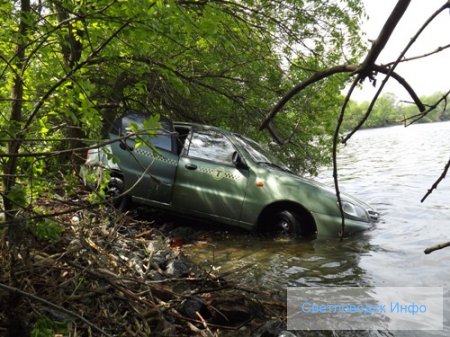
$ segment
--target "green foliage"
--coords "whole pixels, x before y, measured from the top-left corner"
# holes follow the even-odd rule
[[[59,224],[54,221],[47,219],[43,219],[36,222],[32,228],[32,232],[36,238],[40,241],[51,241],[49,242],[57,241],[60,237],[64,230]]]
[[[401,108],[394,94],[390,93],[386,93],[379,97],[371,113],[364,126],[367,128],[380,127],[397,124],[401,121],[402,117],[399,113]],[[356,126],[366,113],[369,106],[369,102],[355,103],[357,102],[351,102],[348,107],[343,125],[343,128],[349,130]]]
[[[85,176],[87,185],[91,187],[92,191],[88,197],[88,202],[95,204],[104,202],[107,198],[107,194],[108,186],[110,180],[111,172],[108,170],[103,170],[95,168],[90,169],[86,169]]]
[[[368,128],[382,127],[401,124],[406,121],[411,121],[419,116],[419,112],[417,108],[414,104],[410,104],[400,103],[393,93],[388,93],[381,96],[377,101],[372,112],[363,127]],[[356,126],[366,113],[370,103],[366,101],[361,103],[351,102],[346,113],[343,125],[343,130],[350,130]],[[418,123],[435,122],[450,120],[450,109],[443,100],[435,109],[420,119]],[[432,95],[420,98],[422,102],[428,106],[433,105],[443,96],[443,93],[436,93]]]
[[[156,115],[151,116],[144,121],[141,129],[139,124],[134,123],[134,122],[130,124],[128,131],[136,134],[135,143],[135,149],[143,145],[146,145],[151,148],[155,151],[156,150],[151,142],[148,142],[149,138],[156,135],[160,126],[159,122],[160,118],[159,114],[154,114]]]
[[[69,331],[67,326],[67,322],[56,321],[49,318],[45,316],[41,316],[35,323],[31,332],[31,337],[53,337],[57,334],[66,335]]]
[[[18,207],[25,207],[27,203],[26,200],[26,190],[23,186],[19,185],[14,185],[9,191],[7,195],[7,198],[12,201],[15,206]]]
[[[363,50],[359,33],[359,19],[363,14],[362,6],[358,1],[274,0],[248,1],[176,1],[44,0],[40,2],[23,0],[2,2],[0,8],[0,136],[10,140],[0,143],[0,164],[3,169],[3,193],[20,206],[29,206],[25,202],[52,191],[52,185],[45,182],[50,178],[66,176],[73,171],[72,165],[80,163],[80,151],[55,157],[20,157],[20,155],[64,150],[82,147],[85,139],[96,140],[103,138],[113,119],[131,110],[182,120],[202,122],[238,131],[264,142],[270,141],[268,134],[259,132],[258,127],[264,115],[287,90],[316,71],[336,64],[357,61]],[[277,121],[283,133],[289,135],[293,125],[300,125],[291,138],[291,144],[281,150],[296,169],[312,171],[329,158],[329,138],[340,99],[339,92],[346,78],[337,77],[316,86],[298,97]]]

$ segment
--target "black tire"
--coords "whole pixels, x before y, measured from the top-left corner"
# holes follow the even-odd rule
[[[124,189],[124,182],[122,178],[117,176],[112,176],[109,181],[107,193],[113,207],[123,212],[127,209],[130,203],[130,197],[127,195],[123,195]]]
[[[298,216],[294,213],[290,211],[284,210],[274,214],[271,220],[271,227],[274,231],[276,235],[292,237],[298,237],[302,236],[302,226]]]

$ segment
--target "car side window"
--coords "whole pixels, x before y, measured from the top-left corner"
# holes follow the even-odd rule
[[[150,138],[150,142],[156,147],[163,150],[171,152],[173,149],[176,153],[177,148],[176,147],[177,144],[173,144],[176,139],[173,135],[175,131],[173,125],[171,121],[167,119],[161,119],[160,122],[162,128],[159,129],[156,135]]]
[[[232,155],[235,150],[231,142],[220,132],[207,130],[209,131],[200,131],[194,132],[190,141],[188,152],[188,156],[207,160],[220,162],[228,164],[232,164]]]
[[[149,136],[142,134],[139,136],[142,140],[144,144],[150,147],[152,145],[161,150],[177,153],[176,137],[174,135],[174,130],[172,122],[168,118],[161,117],[160,121],[161,127],[154,136]],[[146,119],[150,117],[147,115],[132,113],[116,120],[111,127],[110,132],[112,135],[122,137],[130,133],[129,129],[131,124],[133,123],[137,124],[139,130],[145,131],[143,126]],[[134,135],[127,138],[130,141],[135,141],[137,137]]]
[[[170,133],[165,133],[160,130],[159,130],[157,135],[149,138],[150,142],[156,147],[163,150],[171,152],[172,150],[172,137]],[[145,141],[147,137],[143,137]]]

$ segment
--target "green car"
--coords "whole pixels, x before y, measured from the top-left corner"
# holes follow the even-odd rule
[[[109,134],[111,144],[89,151],[87,160],[82,172],[85,176],[94,170],[98,173],[105,169],[110,170],[109,191],[121,208],[128,200],[183,215],[240,227],[249,230],[259,230],[305,237],[338,236],[341,230],[341,216],[334,190],[320,183],[298,176],[285,167],[258,143],[241,135],[214,127],[190,123],[173,123],[168,120],[161,120],[161,128],[155,136],[139,136],[139,147],[135,136],[128,137],[130,125],[141,127],[148,116],[137,114],[130,114],[114,122]],[[346,235],[370,228],[379,215],[369,206],[356,198],[342,194]]]

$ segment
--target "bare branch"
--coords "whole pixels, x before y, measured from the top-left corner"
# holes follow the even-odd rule
[[[338,73],[351,72],[355,74],[359,74],[358,78],[361,80],[368,76],[372,78],[374,72],[380,72],[387,75],[373,99],[364,117],[352,131],[347,135],[343,141],[344,143],[349,140],[354,133],[364,124],[371,112],[376,101],[385,85],[390,77],[396,78],[399,82],[409,93],[418,107],[419,111],[423,112],[427,110],[414,91],[402,77],[395,73],[395,68],[418,37],[434,18],[444,10],[450,7],[450,1],[437,10],[423,25],[411,40],[390,68],[375,65],[374,63],[379,54],[389,38],[393,30],[409,5],[410,0],[399,0],[397,4],[383,28],[378,38],[361,66],[349,65],[339,65],[314,74],[309,78],[295,86],[283,97],[277,103],[260,126],[260,130],[266,128],[268,124],[289,100],[299,92],[314,83]]]
[[[339,115],[338,120],[333,137],[333,154],[332,152],[333,160],[333,176],[335,188],[339,209],[341,216],[341,227],[340,240],[342,241],[344,237],[345,231],[345,219],[342,202],[340,195],[339,181],[338,177],[337,154],[340,130],[344,117],[345,112],[350,99],[353,92],[361,78],[361,74],[358,75],[353,82],[347,94]]]
[[[371,76],[372,68],[376,61],[379,55],[384,48],[386,44],[389,40],[392,33],[396,27],[398,23],[404,14],[410,3],[410,0],[398,0],[397,4],[391,13],[388,19],[385,23],[382,29],[361,66],[361,78],[369,77]]]
[[[57,310],[73,317],[77,318],[89,326],[103,335],[108,337],[112,337],[112,336],[99,327],[88,320],[82,316],[72,311],[66,309],[60,306],[50,302],[40,297],[35,295],[7,285],[0,283],[0,288],[1,288],[10,292],[16,293],[42,303],[47,306],[51,307]]]
[[[35,158],[43,157],[56,156],[61,155],[67,153],[83,151],[87,151],[93,149],[100,148],[106,145],[114,143],[123,141],[133,137],[145,134],[149,131],[148,130],[144,130],[139,132],[127,133],[126,135],[112,139],[106,140],[99,142],[94,141],[96,140],[87,140],[91,142],[95,142],[95,144],[91,146],[80,147],[53,151],[42,152],[12,153],[0,153],[0,158],[32,157],[37,157]],[[12,140],[7,139],[7,141],[11,141],[15,142],[19,141],[23,143],[29,140],[16,139]],[[85,139],[77,138],[67,138],[64,140],[77,140],[86,141]],[[36,142],[36,139],[32,140]],[[63,139],[60,140],[63,141]]]
[[[450,246],[450,242],[445,242],[447,243],[438,244],[436,245],[425,249],[424,252],[425,254],[429,254],[437,250],[439,250]]]
[[[433,51],[420,55],[415,56],[407,58],[403,58],[398,62],[400,63],[407,62],[423,58],[436,54],[445,50],[446,49],[450,48],[450,44],[446,44],[448,45],[438,47],[438,48]],[[395,65],[395,61],[382,65],[386,67],[391,67],[394,63]]]
[[[422,204],[426,199],[438,186],[441,181],[445,178],[450,167],[450,159],[449,159],[441,175],[435,182],[432,186],[427,192],[421,200]]]
[[[437,10],[422,26],[409,42],[392,66],[389,68],[389,72],[383,80],[381,84],[373,98],[368,108],[366,113],[355,128],[344,138],[342,142],[345,143],[360,129],[365,122],[369,116],[376,102],[384,87],[394,71],[396,67],[409,49],[413,45],[417,39],[429,24],[442,12],[446,9],[450,7],[450,0]],[[420,111],[424,111],[423,110],[419,108]]]
[[[410,0],[398,0],[397,4],[384,25],[379,35],[362,64],[358,66],[354,65],[344,65],[336,66],[314,74],[310,77],[295,86],[278,101],[261,124],[260,129],[267,128],[274,138],[282,145],[283,142],[277,135],[271,122],[277,113],[283,108],[285,104],[297,94],[309,86],[319,81],[335,74],[349,72],[356,76],[349,90],[339,116],[333,139],[333,173],[335,188],[342,220],[341,240],[343,238],[345,225],[345,220],[340,195],[338,180],[337,157],[337,147],[340,130],[344,117],[344,114],[352,94],[358,83],[368,77],[373,80],[376,73],[379,72],[387,74],[377,92],[373,98],[366,113],[363,118],[353,130],[344,138],[343,143],[349,140],[354,133],[363,125],[369,116],[380,94],[388,80],[392,77],[396,79],[408,92],[413,99],[420,111],[423,113],[427,110],[424,105],[414,91],[406,81],[394,71],[396,67],[409,49],[414,43],[422,32],[435,17],[445,9],[450,7],[450,0],[433,14],[422,26],[406,46],[395,62],[386,66],[377,66],[375,63],[380,53],[384,48],[396,26],[406,11],[410,3]],[[441,177],[433,186],[437,185],[444,177],[450,165],[450,161]]]
[[[432,111],[438,107],[441,102],[445,102],[444,104],[443,111],[445,111],[447,107],[447,103],[448,97],[450,94],[450,90],[445,94],[434,104],[430,106],[428,106],[428,109],[418,114],[409,117],[404,119],[405,125],[406,126],[408,126],[418,121],[424,117]],[[406,123],[406,120],[413,120],[408,123]]]
[[[284,95],[271,110],[260,126],[260,130],[268,127],[269,122],[271,122],[276,115],[287,103],[291,99],[298,93],[314,83],[331,76],[340,73],[349,73],[356,74],[361,68],[357,65],[339,65],[320,72],[317,72],[307,79],[295,86]],[[418,96],[405,79],[396,73],[385,67],[377,65],[372,66],[373,71],[385,74],[391,72],[391,76],[399,82],[408,92],[420,111],[424,111],[426,109]]]

